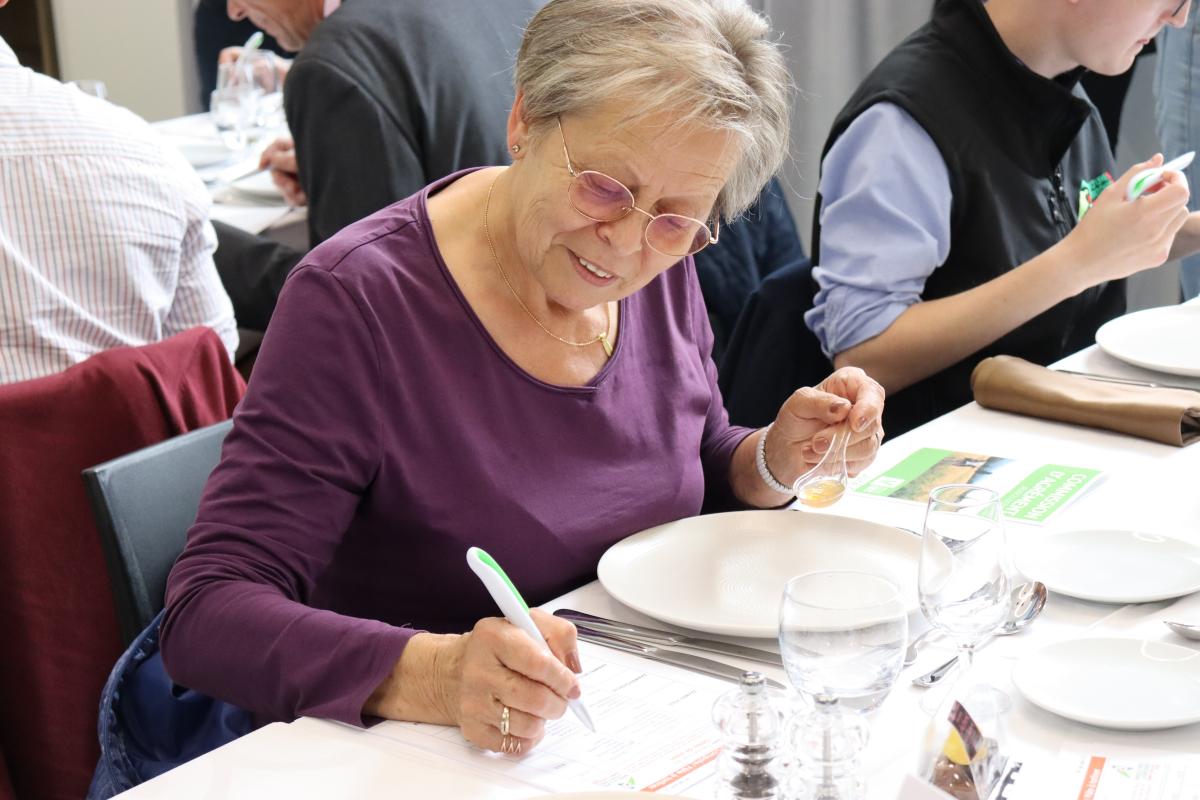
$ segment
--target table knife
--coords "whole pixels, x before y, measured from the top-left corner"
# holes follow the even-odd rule
[[[664,648],[596,631],[583,626],[578,626],[578,635],[581,640],[693,671],[736,682],[740,680],[745,670],[725,663],[683,652]],[[765,684],[784,691],[784,685],[764,675]]]
[[[605,618],[570,609],[559,609],[553,613],[578,625],[586,626],[594,631],[658,645],[687,647],[709,652],[722,654],[777,666],[782,666],[781,656],[773,652],[731,643],[686,635]]]
[[[206,177],[204,182],[221,186],[230,185],[254,176],[271,168],[267,166],[259,166],[257,162],[253,162],[253,166],[248,166],[243,162],[223,169]]]
[[[1151,388],[1157,388],[1178,389],[1188,391],[1200,391],[1200,388],[1188,386],[1135,379],[1062,369],[1055,369],[1056,372],[1086,378],[1097,381]]]

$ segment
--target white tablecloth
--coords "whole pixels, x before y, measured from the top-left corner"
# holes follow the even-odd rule
[[[884,444],[878,464],[892,464],[919,447],[941,447],[1102,468],[1108,478],[1043,529],[1011,524],[1010,536],[1016,546],[1055,530],[1093,527],[1149,530],[1200,543],[1200,446],[1177,448],[1112,433],[991,411],[971,404]],[[302,719],[290,724],[273,724],[125,794],[128,798],[261,797],[271,795],[297,798],[358,797],[434,797],[513,798],[533,795],[528,786],[488,777],[366,732],[325,721]],[[1180,755],[1200,753],[1200,725],[1141,733],[1116,732],[1074,723],[1030,705],[1008,681],[1013,666],[1021,655],[1045,644],[1086,633],[1138,637],[1188,645],[1160,624],[1164,618],[1200,620],[1200,594],[1173,601],[1119,607],[1088,603],[1052,594],[1042,617],[1022,634],[999,639],[978,653],[978,663],[1013,697],[1013,707],[1006,721],[1010,743],[1016,756],[1034,759],[1052,757],[1062,749],[1087,749],[1117,753],[1150,750]],[[910,685],[910,678],[941,662],[949,654],[948,645],[933,644],[902,675],[898,685],[872,720],[872,739],[866,757],[871,798],[894,798],[904,774],[913,770],[926,718],[917,706],[922,692]],[[830,511],[919,530],[923,508],[918,505],[850,494]],[[548,604],[549,608],[570,607],[606,616],[664,626],[618,603],[595,581]],[[1093,347],[1062,362],[1061,367],[1111,375],[1164,380],[1200,387],[1200,380],[1158,375],[1119,363]]]

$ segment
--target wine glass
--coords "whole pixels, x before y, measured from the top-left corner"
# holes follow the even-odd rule
[[[255,99],[254,131],[252,139],[263,132],[278,129],[283,125],[283,82],[281,78],[276,54],[268,50],[254,50],[243,55],[243,62],[248,78],[254,87]]]
[[[238,152],[246,147],[251,129],[255,126],[261,92],[253,80],[253,74],[245,62],[240,60],[218,65],[216,89],[211,93],[210,110],[211,118],[227,147]]]
[[[877,707],[885,699],[901,670],[908,625],[904,600],[895,582],[880,575],[852,571],[813,572],[792,578],[786,586],[781,604],[779,637],[784,667],[792,684],[812,705],[790,723],[788,739],[798,766],[794,779],[803,784],[802,796],[829,800],[849,800],[865,796],[865,785],[857,760],[867,740],[867,727],[860,715]]]
[[[954,639],[959,651],[959,683],[970,671],[977,645],[1001,626],[1009,614],[1011,601],[1000,500],[995,490],[971,484],[952,484],[935,488],[929,495],[924,524],[918,580],[921,609],[932,625]],[[928,712],[940,703],[930,701],[922,703]]]

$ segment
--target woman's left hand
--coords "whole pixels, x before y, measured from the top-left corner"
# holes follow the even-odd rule
[[[848,472],[852,476],[856,475],[873,462],[883,438],[882,415],[885,397],[885,389],[858,367],[846,367],[837,370],[818,385],[817,389],[847,399],[851,402],[847,415],[851,436],[847,451]],[[801,446],[806,463],[811,466],[817,462],[828,448],[836,431],[836,426],[829,426],[814,434],[812,441]]]
[[[793,480],[818,462],[831,444],[839,426],[848,424],[851,436],[847,450],[847,464],[850,475],[856,475],[873,461],[883,436],[881,420],[885,393],[883,388],[859,368],[847,367],[837,370],[815,387],[798,390],[785,402],[768,434],[766,448],[772,473],[781,480]]]

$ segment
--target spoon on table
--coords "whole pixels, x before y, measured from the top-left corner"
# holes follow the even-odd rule
[[[834,438],[826,452],[814,467],[797,478],[792,485],[792,490],[800,503],[815,508],[824,508],[838,501],[844,494],[848,480],[846,452],[850,436],[849,425],[843,424],[837,428]]]
[[[1164,621],[1164,624],[1168,626],[1173,632],[1185,638],[1195,640],[1200,640],[1200,625],[1169,621]]]
[[[929,627],[915,637],[908,643],[903,664],[903,666],[910,666],[917,659],[920,646],[926,638],[932,635],[939,635],[943,633],[940,629],[933,627]]]
[[[1007,620],[993,633],[993,637],[1015,634],[1030,624],[1043,610],[1047,597],[1047,587],[1042,583],[1035,580],[1015,586],[1011,593],[1012,605]],[[913,684],[922,687],[932,686],[948,674],[957,662],[959,656],[955,655],[951,659],[928,673],[913,679]]]

